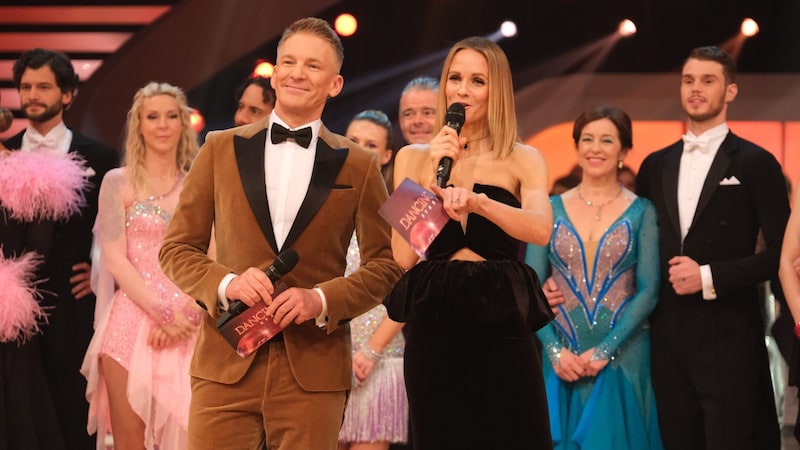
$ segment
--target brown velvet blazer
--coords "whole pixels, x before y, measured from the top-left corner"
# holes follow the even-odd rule
[[[379,304],[402,274],[402,269],[393,261],[390,244],[390,227],[378,213],[378,208],[387,198],[387,190],[372,153],[322,127],[315,151],[316,156],[308,192],[282,249],[277,248],[271,223],[265,184],[264,152],[269,117],[251,125],[209,133],[188,175],[160,254],[160,263],[166,274],[183,290],[206,305],[208,312],[203,321],[190,371],[191,376],[231,385],[241,379],[252,364],[255,353],[242,359],[216,329],[218,286],[228,273],[241,273],[251,266],[266,270],[280,250],[292,248],[300,255],[298,265],[280,280],[288,286],[306,288],[319,287],[327,297],[328,329],[319,329],[312,319],[300,325],[291,324],[284,331],[285,345],[292,370],[300,386],[309,391],[348,390],[352,382],[349,320]],[[345,279],[346,253],[354,229],[358,236],[362,267]],[[218,260],[214,261],[206,256],[214,224]]]

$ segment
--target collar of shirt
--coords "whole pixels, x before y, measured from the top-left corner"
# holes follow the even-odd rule
[[[36,129],[29,125],[26,130],[22,138],[21,150],[29,152],[42,150],[44,149],[58,153],[65,154],[69,151],[72,139],[72,132],[66,126],[64,122],[60,122],[43,137]]]

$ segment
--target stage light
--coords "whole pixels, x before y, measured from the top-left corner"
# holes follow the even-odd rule
[[[273,75],[274,69],[274,65],[267,61],[259,60],[256,65],[252,73],[252,76],[259,76],[265,78],[269,78]]]
[[[626,37],[633,35],[637,32],[637,28],[634,22],[629,19],[624,19],[626,20],[621,21],[618,27],[618,32],[621,36]]]
[[[754,19],[750,18],[745,18],[742,22],[740,29],[742,35],[746,37],[751,37],[759,33],[759,25]]]
[[[357,31],[358,25],[356,18],[352,14],[343,13],[338,16],[335,20],[334,25],[336,32],[340,35],[346,37],[353,35]]]
[[[517,35],[517,28],[516,24],[512,21],[504,21],[500,27],[500,32],[504,38],[510,38]]]
[[[205,120],[202,114],[196,109],[190,107],[190,124],[193,130],[197,133],[201,132],[205,126]]]

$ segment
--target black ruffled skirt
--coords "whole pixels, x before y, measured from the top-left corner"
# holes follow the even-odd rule
[[[470,449],[551,449],[552,445],[540,353],[536,345],[534,332],[553,318],[534,271],[524,264],[509,259],[478,262],[433,260],[421,262],[400,280],[385,302],[390,317],[397,321],[409,323],[405,353],[405,373],[415,450]]]

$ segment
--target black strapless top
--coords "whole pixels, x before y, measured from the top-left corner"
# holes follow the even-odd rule
[[[467,219],[466,234],[462,229],[460,222],[453,220],[449,221],[428,248],[427,255],[427,260],[447,260],[457,251],[463,248],[468,248],[487,260],[517,259],[520,242],[504,232],[501,228],[479,214],[469,214]],[[495,186],[479,184],[476,183],[473,188],[474,193],[483,193],[492,199],[517,208],[521,208],[521,203],[513,194],[506,190]]]

